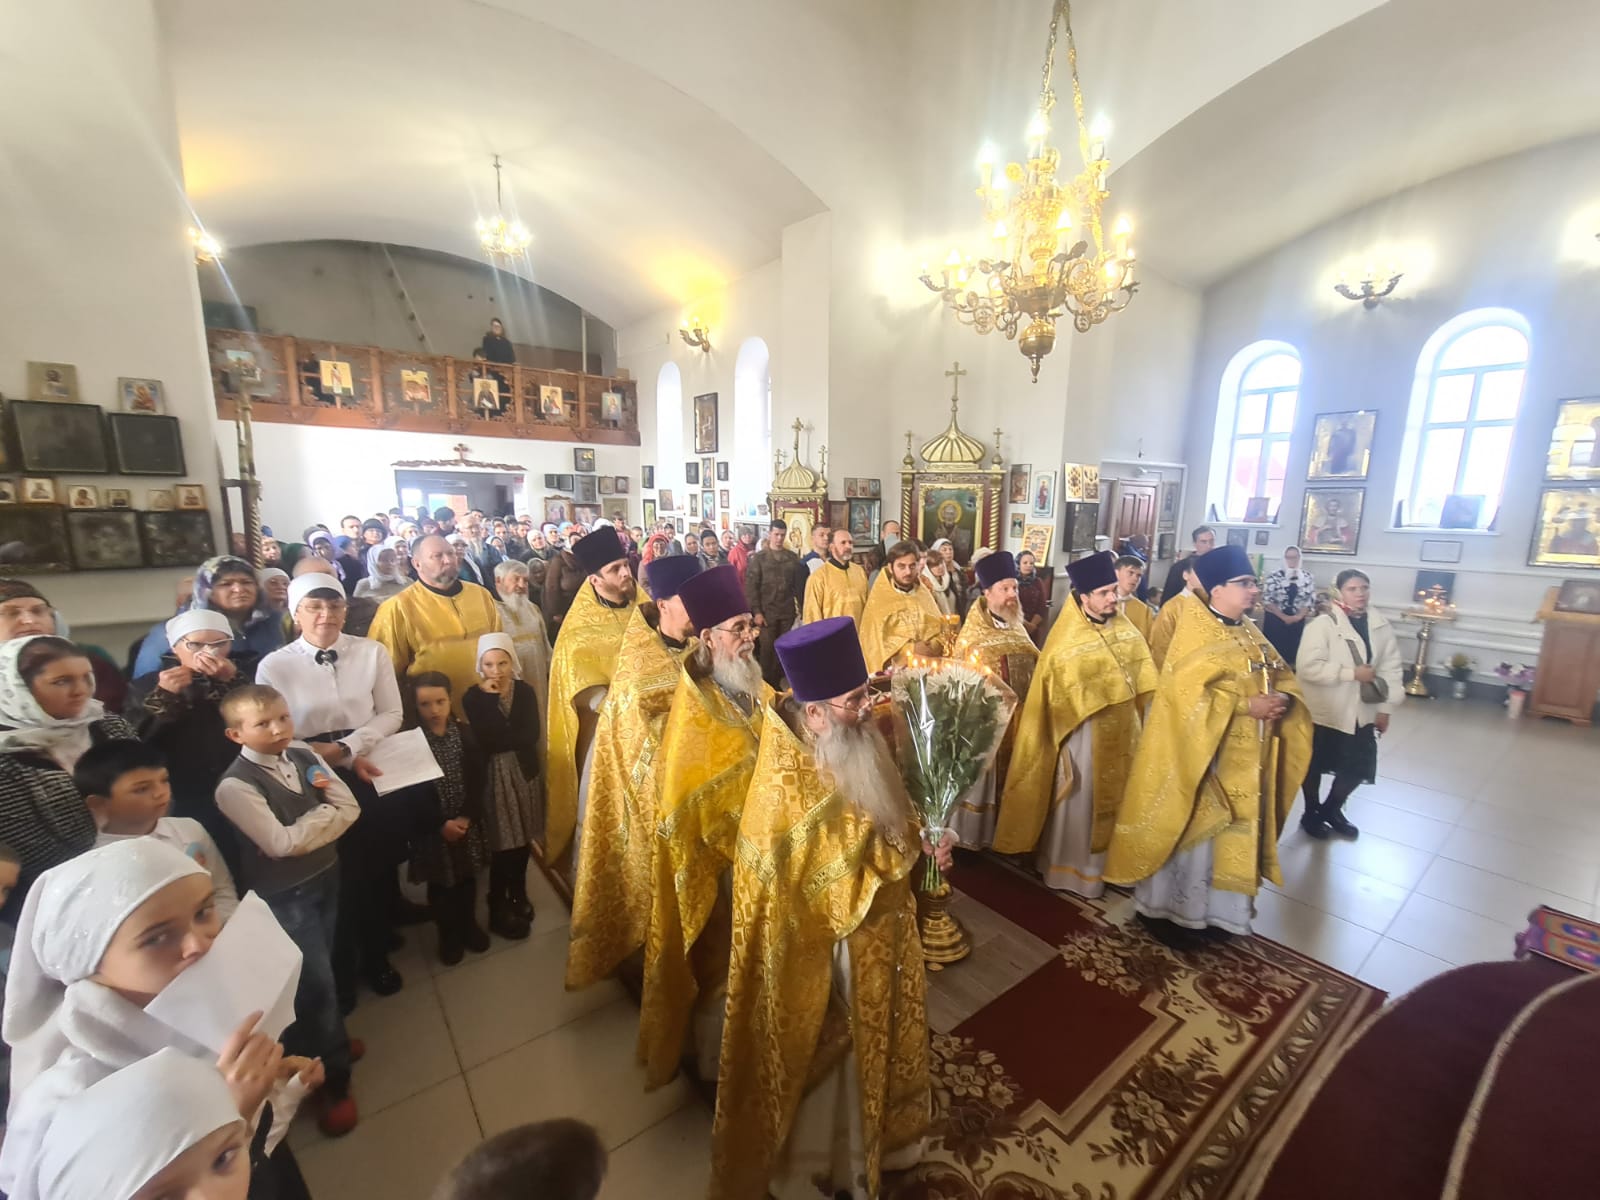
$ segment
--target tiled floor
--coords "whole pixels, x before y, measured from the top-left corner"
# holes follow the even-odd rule
[[[1405,705],[1380,749],[1380,781],[1358,792],[1348,810],[1363,832],[1358,841],[1316,843],[1298,831],[1298,806],[1280,848],[1286,882],[1261,894],[1257,931],[1396,994],[1453,965],[1506,957],[1529,909],[1543,901],[1588,916],[1600,900],[1600,734],[1554,722],[1508,721],[1496,706],[1443,700]],[[619,986],[608,983],[571,995],[562,986],[567,934],[564,907],[534,870],[535,935],[522,944],[503,943],[448,970],[431,963],[432,929],[415,928],[396,962],[408,979],[404,991],[388,999],[365,997],[350,1026],[369,1046],[355,1077],[363,1124],[344,1140],[326,1141],[304,1120],[290,1135],[317,1200],[356,1196],[423,1200],[446,1169],[485,1135],[524,1121],[569,1114],[595,1123],[612,1153],[606,1200],[698,1198],[706,1194],[710,1115],[683,1082],[647,1095],[633,1059],[637,1012]],[[947,990],[941,1022],[959,1019],[967,1000]],[[1038,949],[1024,940],[1011,948],[1020,965],[1032,961]],[[979,929],[974,936],[1009,937],[1008,931]]]

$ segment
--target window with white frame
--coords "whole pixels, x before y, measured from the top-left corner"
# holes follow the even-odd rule
[[[1528,327],[1521,315],[1509,310],[1487,309],[1462,314],[1439,329],[1422,350],[1414,382],[1396,491],[1399,507],[1398,524],[1405,527],[1483,529],[1492,524],[1500,506],[1529,357]]]
[[[673,490],[674,504],[681,504],[684,493],[684,414],[681,375],[677,365],[669,362],[663,365],[658,376],[656,391],[657,434],[656,439],[656,481],[659,489]]]
[[[1232,521],[1276,519],[1282,500],[1301,379],[1301,360],[1293,347],[1281,342],[1259,342],[1240,351],[1225,370],[1221,386],[1213,448],[1210,496],[1224,520]]]

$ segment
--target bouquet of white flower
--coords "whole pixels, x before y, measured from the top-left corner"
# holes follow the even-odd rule
[[[1007,684],[973,662],[914,659],[909,667],[893,672],[891,690],[896,731],[896,746],[902,774],[922,824],[921,835],[935,850],[941,845],[956,806],[968,792],[979,785],[1002,740],[1017,699]],[[923,891],[934,891],[943,879],[934,856],[926,860]]]

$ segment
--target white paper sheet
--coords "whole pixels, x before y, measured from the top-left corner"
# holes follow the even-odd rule
[[[294,998],[302,967],[302,953],[280,925],[265,901],[253,892],[245,896],[204,957],[177,977],[144,1010],[184,1036],[220,1054],[226,1041],[249,1014],[260,1009],[264,1014],[256,1029],[278,1039],[294,1018]]]
[[[384,773],[372,779],[373,787],[379,795],[386,795],[398,789],[441,778],[443,774],[428,745],[425,734],[419,727],[384,738],[366,757]]]

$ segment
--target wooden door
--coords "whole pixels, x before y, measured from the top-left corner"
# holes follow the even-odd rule
[[[1116,498],[1109,531],[1113,548],[1123,539],[1142,534],[1154,545],[1155,539],[1160,483],[1156,482],[1145,482],[1121,480],[1117,482]]]

